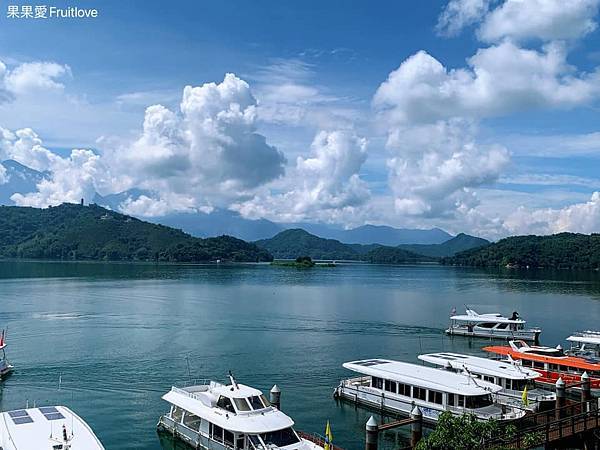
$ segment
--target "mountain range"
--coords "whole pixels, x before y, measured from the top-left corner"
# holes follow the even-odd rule
[[[305,222],[297,223],[278,223],[265,219],[246,219],[236,212],[224,209],[216,209],[208,214],[202,212],[174,213],[158,217],[138,217],[147,221],[180,229],[193,236],[204,238],[213,236],[230,235],[246,241],[253,241],[270,238],[284,230],[300,228],[319,237],[337,240],[344,243],[365,245],[376,244],[394,247],[398,245],[411,244],[426,245],[443,243],[452,238],[450,234],[438,228],[424,229],[395,228],[389,226],[368,224],[352,229],[345,229],[340,226]],[[15,205],[10,198],[15,192],[26,193],[36,191],[36,185],[50,174],[44,172],[40,172],[27,167],[15,161],[8,160],[2,162],[8,176],[8,182],[0,185],[0,205]],[[153,192],[137,189],[133,189],[119,193],[103,196],[96,194],[93,199],[84,199],[115,211],[121,211],[123,203],[128,199],[134,200],[144,195],[152,198]]]
[[[441,244],[407,246],[403,245],[393,247],[376,244],[363,245],[359,244],[346,244],[334,239],[327,239],[313,235],[302,229],[291,229],[280,232],[272,238],[255,241],[255,245],[268,251],[277,259],[293,259],[299,256],[309,256],[314,259],[333,260],[349,260],[364,261],[376,263],[409,263],[431,261],[437,261],[440,256],[451,256],[458,252],[489,244],[487,240],[461,234]]]

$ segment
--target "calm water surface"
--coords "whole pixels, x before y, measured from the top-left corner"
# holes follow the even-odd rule
[[[150,449],[173,448],[167,443],[161,443],[155,432],[156,421],[168,406],[159,397],[174,385],[187,383],[189,369],[193,378],[211,378],[223,381],[228,370],[232,370],[239,381],[268,391],[275,382],[282,388],[282,409],[294,418],[300,430],[323,433],[326,420],[331,420],[336,444],[351,450],[363,448],[363,431],[369,412],[333,401],[332,392],[340,378],[350,375],[340,365],[351,359],[381,357],[415,361],[419,352],[448,350],[476,352],[488,341],[446,337],[443,332],[451,308],[463,309],[465,304],[479,311],[510,313],[515,309],[532,324],[543,327],[542,344],[559,345],[572,331],[600,327],[600,277],[597,273],[543,272],[505,273],[431,266],[404,266],[342,265],[335,268],[304,270],[256,265],[190,266],[19,262],[0,261],[0,327],[8,327],[8,355],[17,370],[1,387],[0,407],[4,410],[23,407],[27,403],[68,405],[88,421],[108,449]],[[385,436],[390,447],[398,437],[393,433]]]

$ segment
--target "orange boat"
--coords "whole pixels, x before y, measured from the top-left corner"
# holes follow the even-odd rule
[[[488,346],[483,348],[484,351],[507,357],[512,360],[521,361],[522,365],[538,372],[541,376],[534,381],[547,386],[554,387],[559,377],[568,385],[581,382],[581,376],[585,371],[590,378],[592,394],[596,396],[600,395],[600,360],[596,358],[586,358],[578,356],[570,356],[565,354],[560,346],[556,347],[531,346],[523,341],[509,341],[510,346]]]

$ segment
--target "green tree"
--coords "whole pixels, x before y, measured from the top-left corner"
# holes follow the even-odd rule
[[[435,430],[419,442],[416,448],[418,450],[479,450],[483,448],[492,448],[496,450],[504,448],[500,446],[492,447],[484,447],[488,442],[506,439],[507,440],[514,436],[516,429],[512,426],[504,426],[494,420],[483,421],[478,421],[474,415],[468,414],[457,416],[452,415],[450,412],[445,412],[440,415]]]

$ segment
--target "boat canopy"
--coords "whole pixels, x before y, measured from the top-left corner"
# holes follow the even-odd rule
[[[371,376],[390,380],[419,387],[466,396],[473,396],[499,392],[502,388],[495,384],[476,379],[468,375],[442,371],[438,369],[414,364],[384,359],[371,359],[344,363],[343,367],[356,372]]]
[[[471,372],[484,375],[497,377],[514,380],[530,380],[540,377],[539,373],[533,370],[523,367],[519,364],[515,364],[508,361],[500,361],[468,355],[447,352],[418,355],[418,359],[442,367],[450,367],[456,370],[466,369]]]
[[[162,396],[163,400],[195,415],[224,429],[234,432],[248,434],[259,434],[288,428],[294,425],[293,420],[281,411],[271,406],[242,413],[229,412],[216,404],[221,396],[233,399],[239,399],[259,396],[263,393],[256,389],[236,383],[236,387],[222,385],[210,390],[191,392],[187,390],[174,387],[166,394]]]
[[[600,332],[590,331],[583,332],[572,335],[567,338],[567,341],[576,342],[584,344],[600,345]]]

